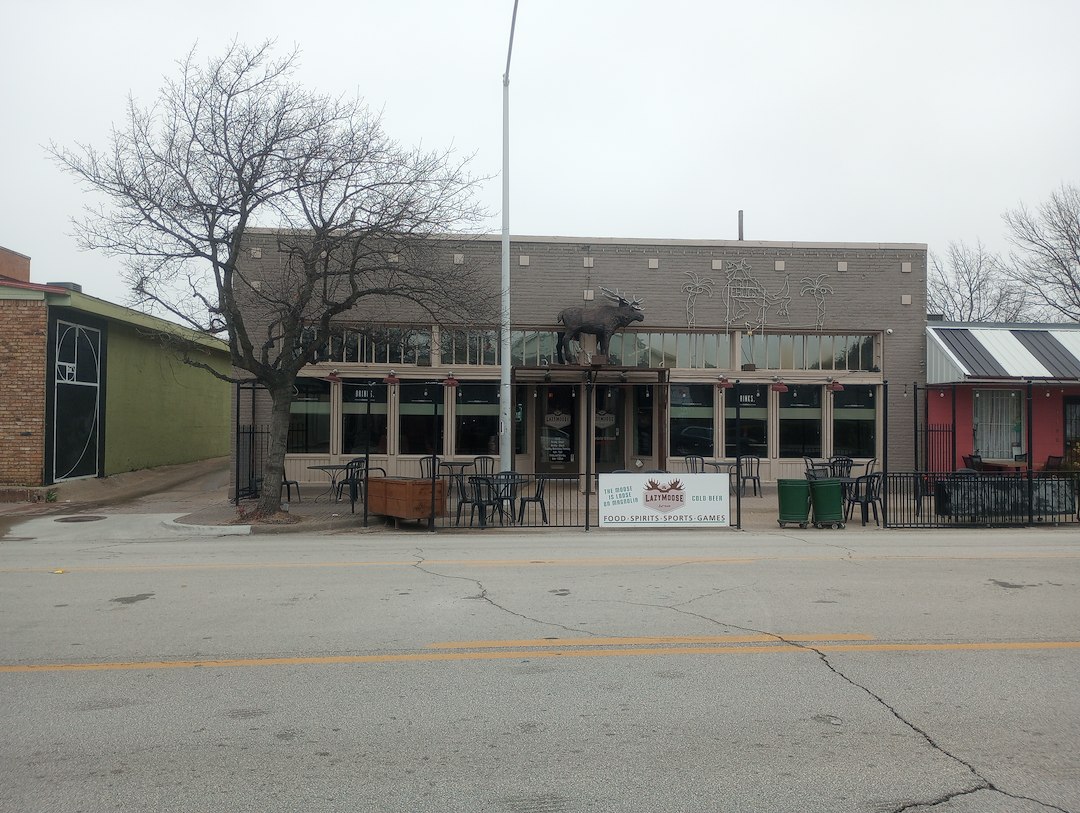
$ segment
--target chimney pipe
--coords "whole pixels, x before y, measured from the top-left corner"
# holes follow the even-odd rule
[[[743,221],[743,210],[738,210],[738,240],[742,242],[744,238]]]

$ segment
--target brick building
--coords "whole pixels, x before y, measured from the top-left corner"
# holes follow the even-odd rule
[[[681,469],[684,454],[721,458],[740,453],[760,456],[762,477],[803,476],[804,458],[843,454],[863,459],[884,457],[886,381],[925,383],[927,250],[925,244],[825,243],[514,237],[511,246],[511,309],[515,468],[526,473],[586,471],[586,454],[592,471],[644,468]],[[433,453],[463,461],[498,452],[500,366],[497,315],[490,324],[440,326],[384,304],[343,318],[316,362],[304,370],[296,389],[286,463],[289,478],[318,483],[323,475],[307,466],[346,460],[367,452],[391,474],[418,475],[420,457]],[[643,318],[616,334],[606,359],[598,359],[589,337],[566,366],[555,361],[556,316],[564,307],[601,304],[605,288],[643,300]],[[500,237],[482,236],[441,243],[436,262],[471,265],[496,295],[500,286]],[[274,232],[253,232],[245,249],[244,272],[250,279],[272,279],[283,267]],[[915,462],[910,425],[890,429],[889,466],[910,468]],[[240,398],[240,423],[267,422],[269,400],[254,392]],[[896,415],[911,416],[902,387],[888,389],[888,402]],[[451,373],[459,386],[442,383]],[[399,383],[384,383],[391,370]]]
[[[151,331],[179,331],[198,339],[205,352],[204,360],[225,373],[230,369],[227,350],[220,340],[198,336],[170,323],[87,295],[71,284],[29,282],[29,257],[0,249],[0,264],[5,272],[0,278],[0,375],[6,383],[0,398],[0,490],[10,498],[25,498],[25,489],[82,477],[90,477],[227,455],[230,422],[228,385],[200,370],[187,366],[151,336]]]

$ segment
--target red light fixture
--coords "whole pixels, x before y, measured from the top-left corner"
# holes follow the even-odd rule
[[[384,376],[383,383],[390,385],[400,383],[400,378],[396,376],[395,371],[391,370],[385,378]]]
[[[342,380],[338,374],[338,370],[334,369],[322,380],[324,380],[330,383],[340,383]]]
[[[773,384],[769,387],[772,391],[780,393],[785,393],[789,391],[789,387],[781,380],[775,379]]]
[[[826,385],[827,389],[833,392],[837,392],[842,391],[845,389],[843,384],[838,381],[831,379],[829,379]]]
[[[459,383],[457,379],[454,376],[452,372],[449,372],[447,376],[443,381],[444,386],[449,387],[457,387]]]
[[[719,389],[728,389],[733,388],[734,384],[725,376],[720,376],[715,386]]]

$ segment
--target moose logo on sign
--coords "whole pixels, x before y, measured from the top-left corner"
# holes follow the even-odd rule
[[[644,505],[650,509],[662,513],[666,513],[683,508],[685,504],[685,495],[681,481],[677,479],[671,481],[666,485],[662,485],[654,479],[648,479],[642,497]]]

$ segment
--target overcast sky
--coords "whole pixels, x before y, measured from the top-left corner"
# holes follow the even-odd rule
[[[1023,201],[1035,205],[1062,183],[1080,183],[1080,4],[1077,0],[812,2],[632,2],[628,0],[520,0],[511,72],[511,231],[516,234],[598,237],[735,239],[738,209],[745,210],[747,240],[920,242],[941,253],[949,240],[982,240],[992,248],[1005,248],[1001,212]],[[219,54],[234,36],[249,44],[276,37],[282,53],[296,44],[302,51],[300,81],[327,93],[358,93],[383,113],[387,130],[402,142],[474,153],[474,172],[495,177],[502,168],[502,83],[513,0],[355,0],[347,3],[216,0],[176,3],[9,1],[0,15],[0,168],[0,245],[31,256],[33,281],[79,281],[86,293],[124,303],[118,259],[78,251],[69,222],[89,200],[45,155],[46,143],[106,145],[111,123],[122,119],[126,94],[151,103],[164,76],[197,41],[203,55]],[[501,185],[496,177],[481,190],[494,233],[500,229]]]

